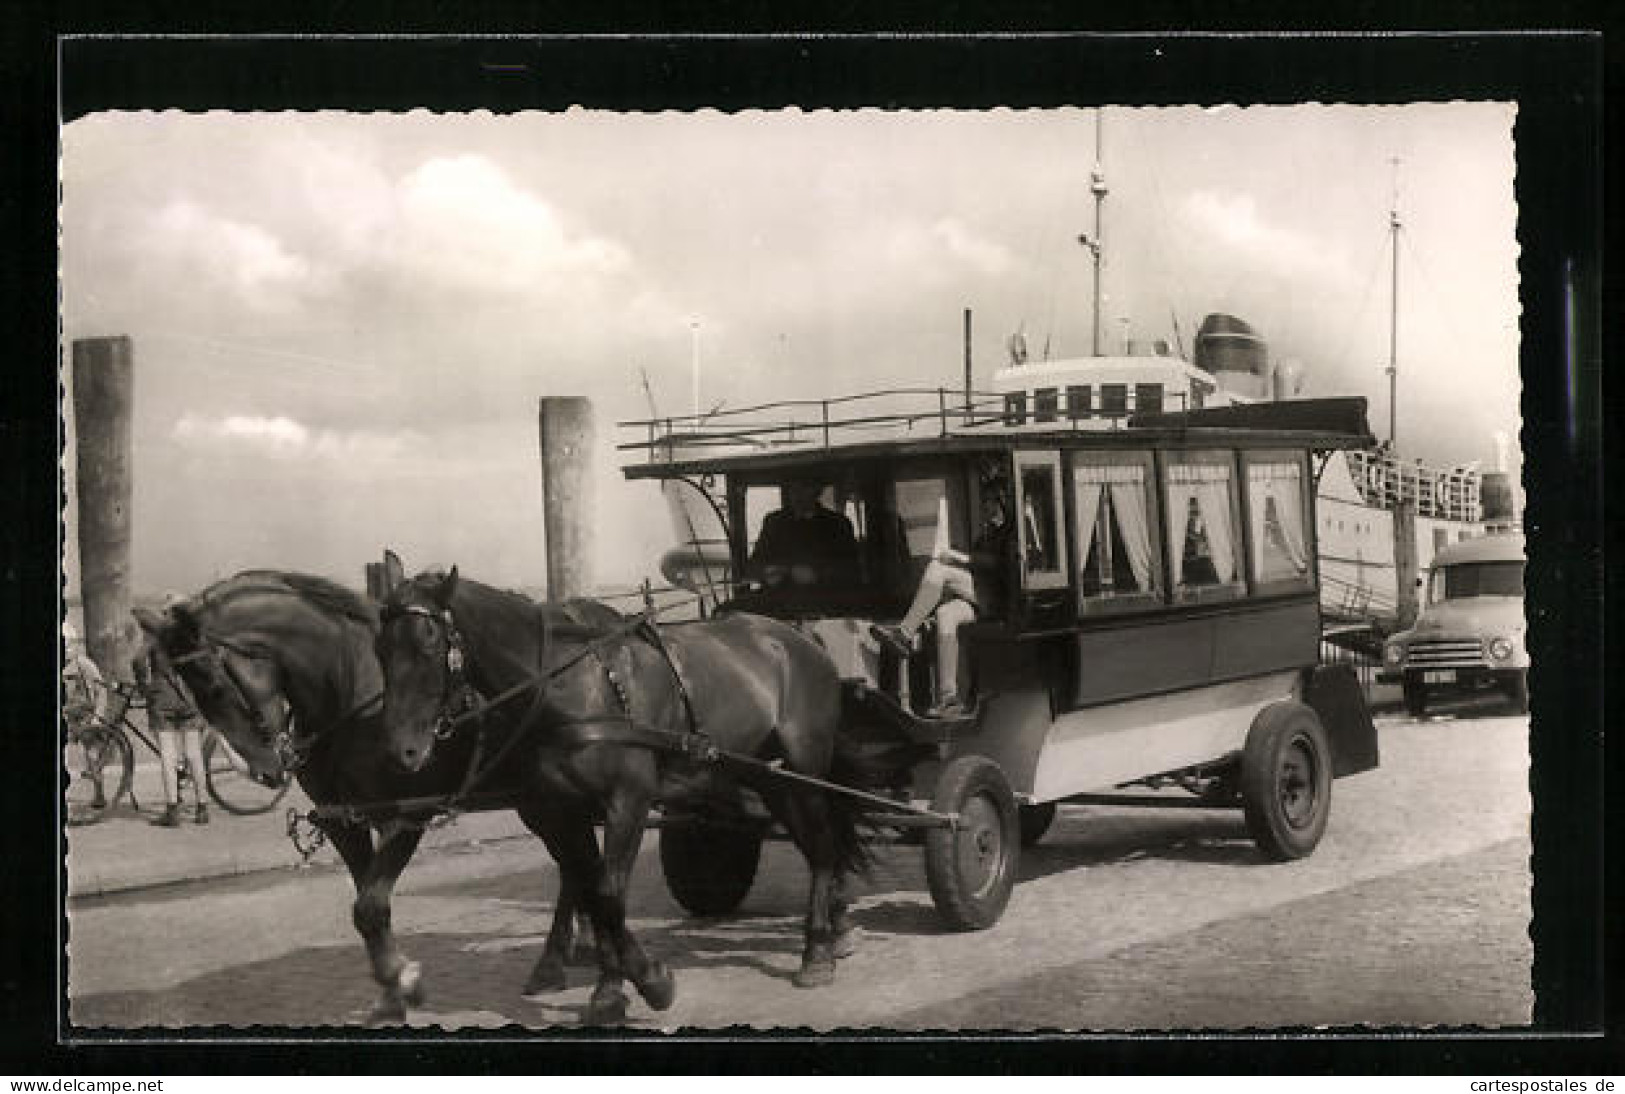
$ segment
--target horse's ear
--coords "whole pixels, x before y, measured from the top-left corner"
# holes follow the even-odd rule
[[[393,550],[385,549],[383,563],[383,581],[385,594],[391,593],[405,580],[404,569],[401,559]]]
[[[438,584],[435,589],[433,595],[436,602],[441,608],[449,610],[451,601],[456,590],[459,576],[457,565],[453,565],[451,569]]]
[[[162,633],[168,640],[168,644],[183,648],[195,648],[201,640],[202,626],[191,605],[185,601],[170,607],[165,614]]]

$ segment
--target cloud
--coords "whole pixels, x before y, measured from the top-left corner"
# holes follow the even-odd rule
[[[302,460],[329,463],[341,468],[352,469],[359,465],[377,465],[389,462],[408,450],[415,438],[407,432],[380,433],[375,431],[314,429],[288,416],[227,415],[215,418],[187,412],[175,424],[170,434],[180,445],[196,450],[244,453],[287,461]]]
[[[1196,232],[1240,253],[1240,259],[1287,277],[1306,274],[1337,278],[1345,283],[1354,277],[1353,271],[1342,253],[1327,247],[1324,237],[1301,233],[1269,223],[1260,214],[1252,195],[1217,193],[1211,190],[1197,190],[1186,196],[1182,209],[1183,215]]]
[[[227,290],[243,306],[256,312],[286,312],[326,280],[325,274],[306,259],[289,251],[278,237],[259,225],[227,218],[185,199],[166,204],[148,224],[146,233],[151,255],[173,262],[178,283],[206,284],[214,291]]]
[[[626,249],[611,240],[571,231],[548,203],[515,185],[501,169],[483,156],[461,155],[428,160],[405,176],[397,187],[397,220],[389,229],[394,233],[393,255],[413,276],[474,293],[521,294],[579,279],[595,282],[627,273],[632,263]]]
[[[977,233],[956,217],[942,217],[928,224],[916,222],[906,223],[893,229],[887,244],[888,256],[895,265],[918,272],[935,272],[939,278],[959,277],[967,273],[978,276],[992,277],[1004,275],[1016,267],[1016,260],[1008,248]]]

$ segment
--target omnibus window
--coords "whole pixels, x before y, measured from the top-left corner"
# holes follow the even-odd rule
[[[1199,599],[1207,589],[1224,588],[1240,591],[1231,463],[1226,459],[1200,462],[1171,462],[1167,469],[1166,504],[1167,534],[1175,594],[1182,599]]]
[[[1079,554],[1084,557],[1079,574],[1080,593],[1086,600],[1158,593],[1160,567],[1157,563],[1151,518],[1149,457],[1130,463],[1091,464],[1075,458],[1074,475],[1076,538]]]
[[[1524,593],[1523,580],[1524,564],[1519,561],[1487,561],[1474,563],[1460,563],[1433,570],[1429,589],[1429,602],[1487,596],[1522,597]]]
[[[1305,530],[1302,468],[1300,462],[1251,462],[1248,466],[1248,505],[1253,551],[1250,574],[1256,585],[1284,581],[1301,581],[1309,575],[1309,548]]]
[[[1061,510],[1059,454],[1018,453],[1017,458],[1019,490],[1017,520],[1024,584],[1033,588],[1052,588],[1065,586],[1068,580],[1063,568],[1060,517]]]
[[[902,526],[904,540],[909,556],[916,559],[928,558],[933,552],[940,504],[947,495],[946,482],[940,477],[897,479],[896,484],[897,514]]]

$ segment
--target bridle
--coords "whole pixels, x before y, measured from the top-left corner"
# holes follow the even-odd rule
[[[469,683],[465,673],[468,662],[462,637],[449,608],[434,610],[417,604],[385,605],[381,622],[386,630],[395,617],[410,615],[425,618],[440,628],[446,647],[446,678],[433,734],[437,740],[447,740],[463,725],[525,694],[548,687],[563,674],[589,658],[598,663],[620,707],[620,713],[573,717],[563,724],[577,740],[613,738],[625,742],[660,746],[703,756],[714,754],[714,746],[696,730],[692,704],[681,676],[653,621],[658,609],[649,608],[620,625],[590,639],[562,660],[526,677],[488,700]],[[689,733],[669,733],[638,725],[633,716],[631,698],[624,681],[603,656],[604,649],[640,632],[647,634],[669,665],[689,721]],[[547,616],[543,614],[543,649],[551,645]],[[516,733],[490,766],[525,735]]]

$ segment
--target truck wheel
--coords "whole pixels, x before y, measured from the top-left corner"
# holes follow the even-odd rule
[[[1325,733],[1314,711],[1300,702],[1282,702],[1266,708],[1257,716],[1248,734],[1242,757],[1241,792],[1245,822],[1258,848],[1269,858],[1282,862],[1307,856],[1319,843],[1328,821],[1332,788],[1331,756]]]
[[[668,890],[681,907],[696,916],[720,916],[733,912],[750,891],[759,866],[762,834],[758,828],[712,823],[684,818],[662,827],[659,836],[659,855]]]
[[[1051,827],[1057,812],[1056,802],[1048,802],[1039,804],[1019,806],[1020,843],[1023,848],[1028,848],[1037,844]]]
[[[1412,718],[1420,718],[1425,716],[1427,708],[1427,693],[1425,685],[1419,681],[1413,682],[1408,678],[1402,682],[1403,701],[1406,711]]]
[[[1526,672],[1520,671],[1507,682],[1506,691],[1508,698],[1516,713],[1523,714],[1528,713],[1529,707]]]
[[[934,812],[958,815],[957,826],[929,829],[926,838],[925,864],[929,888],[938,911],[954,930],[981,930],[996,924],[1010,898],[1020,853],[1021,831],[1017,806],[1005,776],[996,764],[982,756],[967,755],[956,758],[939,775],[933,800]]]

